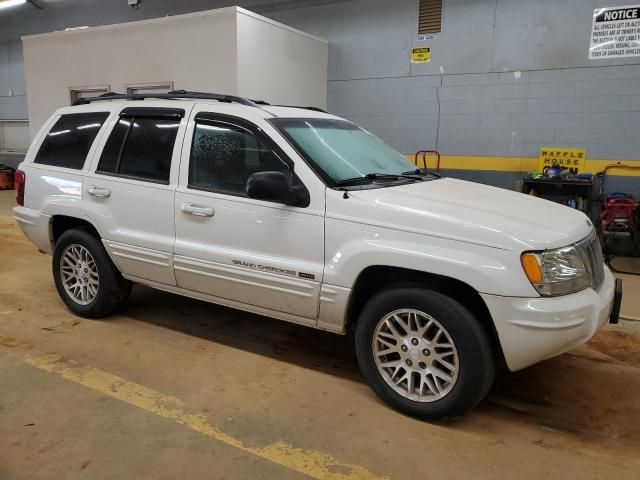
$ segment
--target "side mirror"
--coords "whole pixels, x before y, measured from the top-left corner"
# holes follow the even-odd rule
[[[306,189],[295,177],[292,172],[286,174],[279,171],[265,171],[252,174],[248,179],[246,185],[246,193],[248,197],[260,200],[270,201],[287,205],[303,207],[309,205],[309,195]],[[299,185],[293,185],[295,181]]]

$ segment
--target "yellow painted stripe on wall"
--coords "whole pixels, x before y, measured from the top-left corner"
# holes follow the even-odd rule
[[[440,169],[468,170],[514,172],[529,172],[538,170],[538,158],[534,157],[495,157],[473,156],[458,156],[442,155],[440,165]],[[640,161],[636,160],[610,160],[588,159],[586,162],[586,169],[585,173],[590,173],[594,174],[604,170],[605,166],[618,164],[638,167],[632,169],[619,167],[611,168],[607,171],[607,175],[624,176],[640,176]],[[427,155],[427,164],[429,168],[434,168],[435,164],[435,156]],[[405,157],[413,163],[415,163],[415,154],[406,154]]]

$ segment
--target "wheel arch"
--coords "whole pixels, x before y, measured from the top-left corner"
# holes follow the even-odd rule
[[[479,293],[467,283],[454,278],[417,270],[400,267],[381,265],[374,265],[366,268],[360,272],[353,287],[346,310],[346,332],[354,332],[359,314],[367,301],[378,292],[393,288],[417,286],[434,290],[451,297],[469,309],[478,319],[483,329],[490,340],[496,359],[502,367],[506,364],[496,328],[489,310]]]
[[[85,219],[66,215],[53,215],[50,220],[49,231],[50,241],[53,249],[56,243],[62,234],[67,231],[74,228],[83,228],[89,231],[94,236],[100,240],[101,236],[97,229],[92,223]]]

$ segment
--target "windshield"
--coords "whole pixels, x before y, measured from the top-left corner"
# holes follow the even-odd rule
[[[330,179],[336,183],[373,174],[401,175],[417,168],[400,153],[369,132],[348,121],[328,119],[274,119],[273,122],[298,150],[310,160]]]

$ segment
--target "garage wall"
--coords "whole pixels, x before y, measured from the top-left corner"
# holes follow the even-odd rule
[[[22,46],[19,38],[0,40],[0,118],[8,120],[27,119],[25,92],[24,63],[22,51]],[[2,35],[2,20],[0,17],[0,35]]]
[[[113,23],[237,4],[330,41],[328,103],[329,110],[359,122],[408,155],[419,148],[436,148],[442,152],[447,173],[509,187],[522,172],[533,168],[540,145],[586,147],[590,170],[597,171],[609,161],[636,161],[640,156],[640,58],[590,61],[587,57],[593,7],[614,6],[595,0],[444,0],[443,30],[429,42],[416,42],[417,0],[305,0],[226,2],[222,1],[184,0],[180,2],[143,0],[140,10],[127,7],[125,0],[75,2],[67,0],[46,3],[44,12],[21,7],[19,12],[0,14],[0,44],[15,42],[20,35],[61,29],[67,26]],[[0,55],[0,72],[13,68],[14,75],[0,74],[0,94],[24,82],[17,68],[8,66]],[[411,47],[430,45],[433,52],[431,64],[413,65],[408,61]],[[640,193],[640,179],[616,175],[607,186]]]
[[[3,31],[2,24],[2,18],[0,17],[0,150],[12,150],[23,151],[27,149],[30,142],[29,126],[27,120],[27,109],[25,85],[23,51],[19,38],[1,40]],[[1,156],[0,163],[3,161]]]
[[[595,173],[612,161],[632,162],[640,158],[640,58],[595,61],[587,59],[593,8],[609,5],[589,0],[538,0],[534,3],[515,0],[444,0],[443,28],[436,38],[425,42],[415,41],[417,2],[373,2],[365,0],[307,8],[311,13],[302,20],[295,11],[273,12],[279,20],[330,39],[329,110],[358,122],[408,154],[422,148],[437,149],[445,155],[442,162],[446,174],[512,188],[523,172],[536,169],[539,147],[548,145],[587,148],[588,170]],[[640,193],[640,178],[628,176],[629,170],[613,170],[605,186],[609,190],[622,190]],[[425,66],[409,63],[410,48],[422,45],[432,46],[432,61]]]

